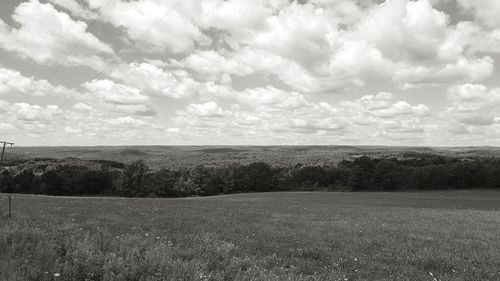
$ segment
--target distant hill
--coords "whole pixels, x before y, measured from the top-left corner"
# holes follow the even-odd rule
[[[84,160],[107,160],[127,163],[142,158],[151,168],[160,168],[164,167],[175,168],[191,166],[201,164],[208,166],[219,165],[229,165],[233,163],[239,163],[244,164],[259,161],[264,161],[274,165],[287,165],[299,163],[306,164],[335,164],[345,159],[350,159],[364,155],[375,157],[394,157],[398,158],[419,157],[419,155],[431,155],[466,158],[483,157],[500,157],[500,147],[407,147],[375,146],[313,146],[306,146],[111,146],[69,147],[65,146],[55,147],[12,147],[7,149],[5,158],[6,164],[38,158],[47,158],[57,159],[76,158]]]

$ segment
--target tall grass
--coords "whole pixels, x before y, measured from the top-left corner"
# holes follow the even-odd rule
[[[189,235],[177,244],[156,231],[119,235],[112,235],[106,228],[98,228],[91,231],[82,228],[75,224],[56,224],[49,220],[8,219],[4,216],[0,221],[0,280],[15,281],[82,280],[80,281],[101,280],[107,281],[138,280],[152,281],[157,280],[312,280],[290,268],[286,269],[279,266],[275,256],[261,260],[239,255],[235,245],[224,241],[212,234]]]
[[[461,192],[370,193],[270,193],[229,195],[204,198],[163,199],[86,198],[16,195],[13,202],[14,218],[8,219],[5,212],[0,215],[0,281],[51,280],[253,280],[409,280],[413,281],[480,280],[500,280],[500,212],[496,211],[500,205],[500,193],[491,191]]]

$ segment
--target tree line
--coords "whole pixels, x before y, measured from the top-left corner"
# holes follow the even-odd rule
[[[216,167],[208,167],[200,165],[189,168],[150,170],[144,162],[139,160],[126,165],[110,165],[104,162],[100,169],[93,169],[83,166],[61,165],[42,173],[36,173],[32,170],[26,169],[15,173],[5,169],[0,174],[0,192],[75,196],[80,195],[94,195],[140,197],[171,197],[200,196],[244,192],[257,192],[299,190],[339,190],[362,191],[423,190],[486,188],[500,188],[500,159],[461,159],[448,157],[430,156],[408,159],[382,159],[363,156],[352,160],[345,160],[336,165],[316,165],[272,166],[264,162],[257,162],[245,165],[239,164]]]

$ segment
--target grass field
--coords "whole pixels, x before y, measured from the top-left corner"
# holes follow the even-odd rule
[[[240,194],[198,198],[172,199],[79,198],[24,195],[14,195],[14,219],[8,220],[5,216],[7,194],[0,194],[3,213],[0,228],[0,280],[430,280],[500,280],[500,191],[443,191],[439,192],[348,193],[303,192]]]

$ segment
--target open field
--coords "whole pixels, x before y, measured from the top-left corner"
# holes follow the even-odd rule
[[[6,194],[0,194],[3,214],[0,225],[0,280],[430,280],[500,280],[500,191],[468,191],[367,193],[342,193],[304,192],[240,194],[198,198],[172,199],[85,198],[14,195],[14,220],[5,219]]]
[[[199,164],[210,166],[226,165],[235,163],[244,164],[260,161],[266,162],[272,165],[294,165],[298,163],[315,165],[336,164],[342,160],[362,155],[377,157],[413,157],[417,155],[436,155],[452,157],[500,157],[500,148],[496,147],[401,147],[379,146],[127,146],[108,146],[74,147],[57,146],[51,147],[19,147],[15,146],[7,148],[5,160],[24,160],[36,158],[48,158],[61,159],[72,157],[84,160],[109,160],[128,163],[135,160],[143,160],[152,168],[172,168],[187,167]]]

